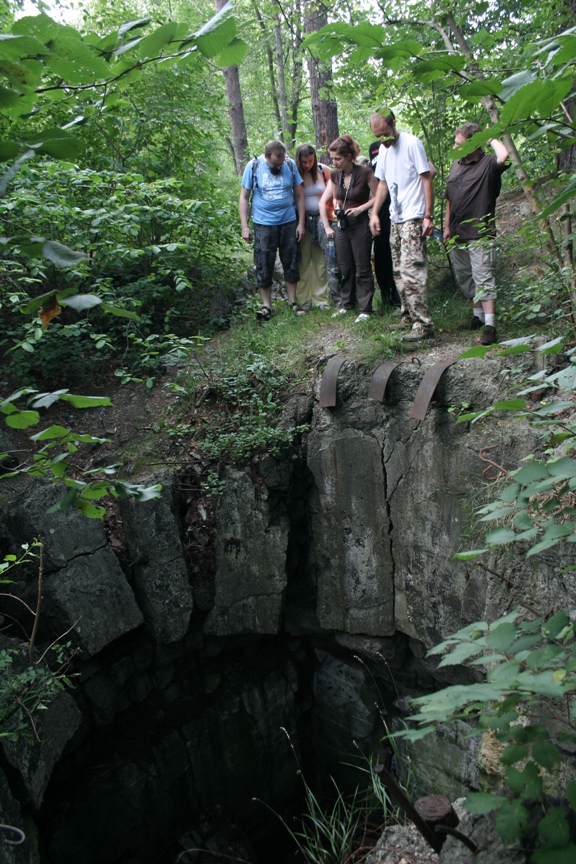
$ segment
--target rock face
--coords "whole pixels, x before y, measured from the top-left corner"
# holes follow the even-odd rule
[[[53,740],[23,759],[4,742],[0,766],[7,776],[0,793],[13,799],[14,820],[23,807],[40,839],[43,864],[169,861],[163,852],[178,835],[208,836],[207,823],[236,819],[257,838],[267,820],[255,796],[282,813],[299,806],[300,790],[291,744],[302,768],[324,781],[355,747],[359,761],[385,750],[386,729],[401,718],[407,698],[446,681],[463,680],[461,670],[437,670],[425,656],[426,649],[472,620],[493,619],[520,601],[544,612],[575,601],[576,591],[559,550],[526,561],[493,554],[487,568],[453,560],[456,550],[475,546],[473,511],[486,494],[485,459],[510,469],[534,447],[530,427],[510,418],[492,426],[457,424],[448,407],[465,402],[476,410],[493,403],[502,379],[496,361],[456,361],[443,375],[425,420],[412,419],[411,407],[425,370],[406,361],[391,375],[384,404],[368,398],[371,371],[345,363],[340,373],[337,406],[324,410],[300,396],[287,407],[286,422],[311,417],[310,433],[282,459],[260,458],[245,471],[227,469],[223,493],[214,511],[203,498],[187,498],[176,476],[166,472],[149,480],[163,483],[162,498],[142,504],[121,502],[122,554],[115,555],[100,524],[66,511],[45,514],[58,495],[50,486],[24,485],[3,519],[6,549],[41,535],[44,542],[44,600],[40,640],[46,643],[67,631],[81,651],[75,684]],[[433,791],[454,796],[482,783],[475,746],[454,728],[420,751],[398,750],[397,760],[411,765],[411,778],[421,795]],[[32,569],[19,575],[14,592],[34,608],[38,575]],[[29,632],[30,620],[12,600],[5,608]]]
[[[252,479],[243,472],[228,470],[226,477],[226,488],[220,500],[216,541],[215,606],[208,615],[204,625],[204,632],[219,635],[230,635],[242,633],[278,633],[281,628],[281,615],[284,591],[287,583],[286,569],[289,523],[286,514],[273,517],[266,499],[266,489],[257,500]]]

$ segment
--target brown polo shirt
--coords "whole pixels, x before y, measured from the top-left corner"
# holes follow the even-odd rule
[[[462,244],[485,237],[496,237],[495,217],[496,201],[501,189],[501,175],[511,164],[498,165],[497,158],[494,154],[481,153],[477,160],[468,162],[464,159],[456,160],[451,167],[444,197],[450,201],[450,236]]]

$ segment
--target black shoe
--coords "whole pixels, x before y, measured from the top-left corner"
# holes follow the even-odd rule
[[[269,321],[271,317],[271,310],[269,306],[264,305],[260,310],[256,311],[256,319],[261,322],[265,321]]]
[[[497,336],[495,327],[490,325],[486,325],[483,330],[482,336],[480,340],[480,344],[486,346],[492,345],[497,343]]]
[[[475,330],[479,329],[484,326],[483,323],[477,316],[473,315],[471,319],[467,322],[461,325],[458,329],[467,331],[470,330]]]

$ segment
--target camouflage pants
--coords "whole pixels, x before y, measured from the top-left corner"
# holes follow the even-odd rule
[[[390,243],[393,263],[394,280],[402,301],[402,313],[408,315],[413,323],[420,323],[426,327],[430,327],[432,322],[428,309],[426,288],[427,272],[427,262],[426,239],[422,234],[422,220],[418,219],[400,223],[391,223]]]

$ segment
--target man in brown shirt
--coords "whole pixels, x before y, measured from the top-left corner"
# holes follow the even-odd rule
[[[451,167],[445,194],[447,200],[443,240],[446,244],[450,238],[454,240],[450,255],[457,281],[464,295],[472,301],[473,315],[468,329],[483,328],[480,344],[489,345],[496,343],[495,312],[496,289],[495,278],[495,240],[496,236],[495,217],[496,199],[500,193],[502,173],[509,167],[507,150],[499,140],[493,139],[489,142],[495,154],[486,155],[480,146],[474,152],[455,161]],[[466,123],[455,131],[455,146],[460,145],[481,130],[477,123]]]

